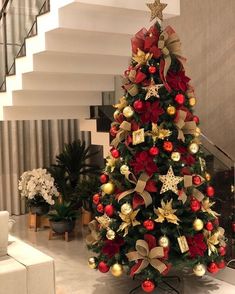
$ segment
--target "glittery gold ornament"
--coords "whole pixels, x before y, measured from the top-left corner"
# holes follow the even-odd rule
[[[194,134],[196,138],[197,137],[200,137],[201,135],[201,131],[199,127],[197,127]]]
[[[189,105],[192,107],[196,105],[196,98],[195,97],[191,97],[190,99],[189,97]]]
[[[147,6],[151,11],[151,17],[150,21],[154,20],[156,18],[160,18],[158,19],[163,20],[163,11],[166,7],[168,5],[164,3],[160,3],[160,0],[155,0],[155,2],[153,3],[148,3],[146,4]]]
[[[206,171],[205,176],[206,181],[208,181],[208,183],[211,179],[211,175],[207,172]]]
[[[167,113],[172,116],[174,116],[176,112],[176,108],[173,106],[168,106],[167,109]]]
[[[189,147],[188,148],[190,153],[192,154],[196,154],[199,150],[199,145],[197,143],[193,142],[189,145]]]
[[[115,232],[113,230],[109,229],[106,234],[107,239],[110,240],[114,240],[116,236]]]
[[[200,277],[204,276],[206,272],[206,268],[205,265],[198,263],[200,264],[195,265],[193,269],[194,274],[199,277]]]
[[[159,179],[163,184],[160,193],[161,194],[162,194],[170,190],[176,194],[178,195],[178,191],[177,184],[179,184],[184,179],[183,177],[175,176],[173,170],[171,165],[166,175],[161,175],[160,174]]]
[[[126,203],[122,205],[121,208],[121,213],[125,215],[126,215],[130,214],[133,210],[131,205],[128,203]]]
[[[116,120],[120,114],[120,111],[118,110],[116,110],[113,115],[114,119]]]
[[[145,140],[145,135],[144,128],[142,128],[138,130],[133,132],[132,135],[132,143],[133,145],[137,145],[143,143]]]
[[[114,193],[115,187],[113,183],[109,182],[101,186],[103,192],[106,194],[110,195]]]
[[[123,114],[126,118],[130,118],[134,115],[134,111],[132,107],[130,106],[126,106],[123,110]]]
[[[113,276],[118,277],[120,277],[123,273],[123,268],[121,264],[115,263],[117,264],[112,265],[110,269]]]
[[[195,231],[201,231],[203,229],[204,225],[203,221],[201,219],[197,218],[193,223],[193,227]]]
[[[153,54],[151,53],[146,53],[140,49],[138,48],[137,54],[134,54],[132,58],[137,64],[138,65],[144,65],[152,58]]]
[[[123,176],[124,175],[129,171],[129,167],[126,165],[122,165],[120,168],[120,172]]]
[[[145,95],[145,100],[147,100],[152,97],[160,98],[159,93],[158,94],[159,89],[164,85],[162,84],[156,84],[153,82],[150,84],[151,85],[143,89],[147,90],[146,97]]]
[[[88,260],[88,266],[92,269],[94,269],[98,266],[96,265],[97,259],[95,257],[90,257]]]
[[[156,209],[154,209],[155,214],[159,217],[154,221],[161,223],[165,221],[178,225],[178,221],[180,221],[176,215],[175,216],[175,212],[178,210],[172,208],[172,203],[173,199],[170,200],[165,203],[162,199],[161,204],[162,207],[159,207]]]
[[[169,246],[170,242],[168,236],[167,238],[164,234],[164,236],[161,236],[158,241],[159,245],[164,248],[170,247]]]
[[[171,155],[171,159],[176,162],[180,161],[181,155],[179,152],[172,152]]]

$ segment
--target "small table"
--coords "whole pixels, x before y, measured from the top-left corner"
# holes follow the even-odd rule
[[[33,228],[36,233],[37,231],[37,229],[40,228],[49,228],[50,226],[49,220],[45,215],[41,215],[33,214],[30,212],[29,211],[28,220],[28,225],[31,230]]]

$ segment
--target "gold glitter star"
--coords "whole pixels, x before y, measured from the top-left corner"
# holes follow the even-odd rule
[[[147,90],[146,97],[145,95],[145,100],[147,100],[152,97],[160,98],[159,94],[158,93],[159,89],[164,85],[162,84],[157,84],[151,83],[150,86],[146,87],[145,90]]]
[[[162,208],[160,207],[159,207],[156,209],[154,209],[155,214],[159,217],[154,221],[161,223],[165,220],[166,220],[171,223],[178,225],[178,221],[180,221],[176,215],[174,214],[177,210],[172,208],[172,203],[173,199],[170,200],[165,203],[162,199],[161,204]]]
[[[160,0],[155,0],[155,2],[153,3],[148,3],[146,4],[147,6],[151,11],[151,17],[150,21],[154,20],[156,18],[160,18],[158,19],[163,20],[163,11],[166,7],[168,5],[164,3],[160,3]]]
[[[152,58],[153,54],[149,53],[146,53],[141,50],[138,48],[137,54],[134,54],[132,58],[135,62],[137,62],[138,67],[139,65],[143,65],[145,64]]]
[[[152,131],[150,131],[146,132],[147,137],[148,136],[152,136],[152,138],[154,142],[154,143],[158,140],[156,139],[160,139],[164,140],[163,139],[170,136],[171,135],[171,131],[163,128],[162,128],[161,124],[158,128],[158,125],[154,123],[152,123]]]
[[[178,195],[178,191],[177,184],[181,182],[184,178],[183,177],[175,176],[171,165],[166,175],[160,175],[159,178],[163,185],[161,189],[160,194],[162,194],[170,190],[176,194]]]

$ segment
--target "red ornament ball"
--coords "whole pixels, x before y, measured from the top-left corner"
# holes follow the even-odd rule
[[[140,100],[136,100],[133,105],[134,109],[138,112],[143,110],[144,106],[144,103]]]
[[[98,270],[102,273],[107,273],[108,272],[110,268],[105,262],[101,261],[98,265]]]
[[[220,261],[216,263],[219,269],[221,269],[225,268],[226,264],[227,263],[223,260]]]
[[[148,72],[152,74],[156,73],[157,69],[155,66],[149,66],[148,71],[150,71]]]
[[[101,174],[100,178],[100,182],[103,184],[107,183],[109,180],[109,176],[106,174]]]
[[[151,156],[155,156],[159,154],[159,149],[155,146],[154,146],[149,149],[149,153]]]
[[[175,97],[175,101],[180,105],[184,104],[185,100],[185,96],[182,94],[177,94]]]
[[[193,176],[193,184],[196,185],[200,185],[201,183],[202,182],[200,177],[198,176]]]
[[[148,293],[152,292],[155,288],[155,284],[153,282],[149,280],[144,280],[146,281],[142,282],[141,286],[144,291]]]
[[[216,263],[215,262],[211,262],[208,266],[207,269],[210,273],[215,274],[219,271],[219,269]]]
[[[112,217],[114,213],[114,209],[113,205],[110,204],[110,205],[105,206],[104,211],[105,212],[107,216]]]
[[[220,256],[225,256],[226,254],[226,247],[222,246],[218,249],[218,251]]]
[[[173,143],[169,141],[165,141],[163,144],[163,149],[168,152],[172,152],[173,148],[174,148]]]
[[[149,219],[150,220],[145,220],[143,224],[144,227],[149,231],[153,230],[155,226],[154,221],[153,221]]]
[[[208,231],[212,231],[214,227],[212,222],[208,221],[205,226]]]
[[[94,194],[93,197],[93,203],[96,205],[98,205],[100,201],[100,195],[97,193],[98,194]]]
[[[118,158],[120,157],[120,153],[117,149],[113,148],[111,151],[111,153],[112,157],[117,159]]]
[[[97,208],[96,208],[99,213],[103,213],[104,211],[104,209],[103,204],[99,203],[97,206]]]
[[[110,129],[110,134],[112,137],[116,137],[117,133],[118,133],[118,129],[117,126],[112,126]]]
[[[206,191],[207,196],[209,197],[213,197],[215,193],[214,187],[210,186],[207,186]]]
[[[193,116],[193,121],[198,125],[200,121],[198,116]]]
[[[194,212],[196,212],[200,210],[201,209],[201,205],[200,201],[199,201],[195,198],[193,198],[190,203],[191,210]]]

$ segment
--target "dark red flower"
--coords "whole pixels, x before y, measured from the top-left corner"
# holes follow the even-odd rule
[[[177,107],[177,110],[181,110],[186,112],[187,113],[185,121],[187,122],[188,121],[192,121],[193,119],[193,115],[188,108],[184,106],[179,106],[181,107]]]
[[[154,162],[152,156],[146,151],[140,151],[142,152],[137,152],[134,159],[130,164],[133,167],[134,171],[135,174],[139,174],[141,172],[146,172],[149,176],[153,176],[151,175],[158,170],[157,166]]]
[[[191,258],[194,258],[198,256],[204,256],[205,251],[207,250],[207,246],[205,242],[204,243],[204,238],[203,234],[199,233],[200,234],[197,234],[192,237],[187,237],[187,241],[189,246],[189,253]]]
[[[181,158],[182,162],[189,166],[193,165],[194,163],[195,165],[196,160],[194,156],[192,154],[188,153],[188,151],[186,147],[180,146],[178,148],[177,146],[177,151],[181,153]],[[185,174],[187,174],[186,172]]]
[[[178,72],[168,71],[167,77],[167,81],[171,88],[178,91],[179,90],[186,92],[187,88],[188,88],[188,84],[190,80],[185,74],[185,73],[183,70]]]
[[[159,105],[159,101],[155,101],[155,102],[151,104],[151,103],[147,101],[145,104],[143,112],[141,116],[142,123],[147,123],[151,122],[153,123],[157,123],[159,119],[159,116],[163,114],[164,112],[164,111]]]
[[[103,246],[102,250],[103,254],[107,255],[110,259],[111,258],[116,254],[120,252],[120,248],[124,243],[124,242],[123,238],[119,237],[118,237],[114,240],[105,240],[104,248]]]

